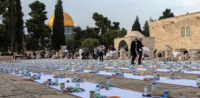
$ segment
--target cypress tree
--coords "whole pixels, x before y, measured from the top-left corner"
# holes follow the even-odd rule
[[[1,23],[0,21],[0,51],[7,51],[9,48],[11,43],[11,39],[10,36],[11,36],[9,28],[9,18],[10,20],[9,15],[10,17],[9,12],[9,8],[8,10],[9,6],[9,1],[7,0],[0,0],[0,17],[3,17],[1,18],[0,19]]]
[[[10,43],[11,47],[11,51],[14,52],[15,37],[16,31],[16,22],[17,18],[16,13],[17,12],[16,9],[16,5],[14,4],[16,4],[15,0],[9,0],[9,8],[8,6],[9,14],[9,30],[11,37],[10,35],[11,41],[11,45]]]
[[[61,0],[57,0],[57,4],[55,6],[55,13],[54,11],[55,16],[53,24],[53,28],[52,41],[53,48],[56,50],[60,50],[60,46],[63,45],[67,44],[65,42],[64,28],[64,24],[63,20],[64,18],[63,13],[62,2]]]
[[[18,45],[16,47],[17,51],[23,50],[22,51],[23,54],[24,52],[24,46],[23,48],[24,44],[24,28],[23,23],[24,25],[23,16],[22,9],[20,0],[16,0],[16,4],[17,18],[16,29],[16,33],[15,40],[16,38],[15,42],[16,44],[14,45]]]
[[[141,27],[140,25],[138,16],[137,16],[135,21],[132,27],[132,31],[137,31],[142,32]]]
[[[144,36],[149,37],[149,26],[148,21],[145,21],[144,27],[143,28],[143,32]]]

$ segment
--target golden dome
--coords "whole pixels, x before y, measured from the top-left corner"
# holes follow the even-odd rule
[[[65,12],[63,12],[64,20],[63,19],[64,23],[64,26],[74,26],[74,24],[73,20],[70,15]],[[51,28],[53,25],[55,15],[53,14],[49,20],[48,26],[49,25]]]

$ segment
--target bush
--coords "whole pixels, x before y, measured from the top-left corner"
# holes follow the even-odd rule
[[[92,49],[99,45],[99,43],[98,39],[97,39],[90,38],[86,39],[81,43],[83,47],[89,48],[93,48]]]

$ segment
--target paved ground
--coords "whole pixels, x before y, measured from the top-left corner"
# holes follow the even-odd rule
[[[157,86],[158,92],[162,92],[162,90],[167,89],[171,91],[171,97],[169,98],[182,98],[182,96],[185,96],[187,98],[200,98],[196,96],[200,94],[200,88],[194,87],[190,87],[186,86],[176,85],[161,83],[157,83]],[[143,93],[144,86],[146,86],[149,88],[149,92],[152,84],[152,82],[148,81],[139,80],[123,78],[113,77],[111,77],[111,82],[114,87],[125,89],[126,89]],[[82,77],[85,81],[96,83],[103,80],[105,81],[108,76],[95,74],[83,73],[79,73],[78,71],[78,77]],[[68,78],[73,78],[73,73],[71,72],[65,72]],[[54,75],[55,74],[59,74],[58,70],[56,73],[54,71]]]
[[[15,76],[8,74],[0,72],[0,98],[78,98],[78,97],[64,93],[52,88],[47,87],[38,83],[32,81],[28,79],[23,79],[25,78]]]

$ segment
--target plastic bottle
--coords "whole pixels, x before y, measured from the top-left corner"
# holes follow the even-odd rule
[[[76,80],[75,89],[75,91],[79,92],[80,90],[80,84],[79,80]]]
[[[144,96],[146,97],[148,94],[148,89],[146,85],[144,88]]]
[[[120,69],[120,75],[123,76],[124,74],[122,69]]]
[[[157,91],[156,83],[154,83],[152,84],[151,93],[156,93]]]
[[[154,72],[153,77],[153,81],[156,81],[157,80],[157,76],[156,72]]]
[[[73,78],[76,79],[77,79],[77,73],[74,73]]]
[[[107,77],[106,83],[108,87],[111,87],[110,77]]]
[[[58,86],[58,77],[56,77],[55,80],[55,86]]]
[[[198,76],[197,79],[197,86],[200,87],[200,76]]]
[[[41,77],[41,73],[38,72],[37,79],[40,79]]]
[[[99,85],[96,85],[95,94],[95,98],[100,98],[100,90]]]
[[[100,85],[98,86],[103,87],[103,81],[100,81]]]

